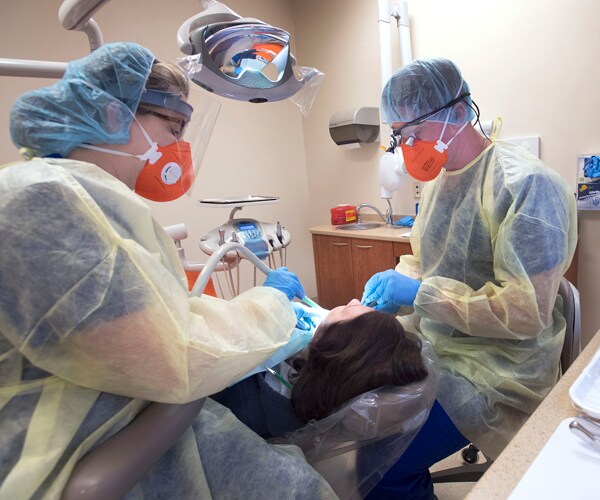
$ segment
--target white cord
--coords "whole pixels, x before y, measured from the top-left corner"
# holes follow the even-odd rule
[[[241,264],[241,260],[240,256],[237,252],[236,255],[236,281],[237,285],[236,290],[236,296],[239,295],[240,291],[240,278],[241,270],[240,272]]]
[[[233,282],[231,278],[231,271],[230,264],[228,263],[224,263],[225,267],[224,271],[224,275],[228,286],[228,289],[230,297],[234,297],[235,296]]]
[[[216,279],[220,294],[221,298],[225,298],[225,297],[222,286],[220,282],[219,275],[219,273],[214,273],[214,275]]]
[[[231,267],[228,269],[228,273],[232,289],[232,295],[233,297],[237,296],[237,291],[235,285],[235,283],[232,272]]]

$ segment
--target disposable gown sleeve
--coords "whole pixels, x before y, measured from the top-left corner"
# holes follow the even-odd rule
[[[488,210],[487,218],[492,218],[490,238],[493,242],[493,279],[487,279],[480,287],[471,287],[467,283],[480,279],[469,266],[465,266],[465,282],[441,276],[425,276],[415,300],[415,311],[420,317],[433,319],[445,323],[466,334],[492,338],[523,339],[535,337],[545,330],[552,321],[552,313],[560,280],[571,262],[576,242],[576,213],[575,202],[567,189],[555,181],[543,176],[527,178],[506,213],[496,221],[492,209]],[[400,272],[407,267],[402,261],[397,268]],[[473,214],[462,214],[471,221]],[[418,243],[417,250],[414,261],[419,259]],[[460,222],[460,214],[454,219]],[[454,230],[454,235],[461,232]]]
[[[413,254],[402,255],[398,264],[395,269],[396,271],[409,277],[417,280],[421,280],[420,262],[417,254],[414,253],[414,244],[413,247]],[[411,244],[412,246],[412,239]]]
[[[38,367],[75,384],[106,392],[161,402],[182,403],[215,393],[251,370],[288,341],[294,329],[295,315],[285,295],[274,289],[257,287],[229,301],[208,297],[190,298],[179,280],[161,262],[161,256],[148,250],[122,231],[116,231],[93,202],[79,186],[51,180],[22,189],[2,190],[13,193],[0,200],[0,233],[4,242],[9,242],[0,253],[0,329],[20,353]]]

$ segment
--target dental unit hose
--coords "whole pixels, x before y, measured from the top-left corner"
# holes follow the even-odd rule
[[[272,270],[267,266],[252,252],[244,246],[237,243],[230,242],[222,245],[211,256],[198,277],[190,294],[192,296],[201,296],[209,280],[211,275],[220,263],[221,259],[229,252],[234,251],[240,253],[249,260],[252,264],[267,276]],[[306,296],[301,300],[312,308],[323,309],[317,304]]]

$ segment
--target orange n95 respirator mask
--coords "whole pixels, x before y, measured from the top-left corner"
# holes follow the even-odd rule
[[[469,122],[464,123],[454,136],[446,144],[442,140],[444,133],[448,124],[448,117],[447,117],[439,138],[436,142],[419,140],[412,136],[408,138],[405,142],[401,144],[401,148],[407,172],[414,178],[423,182],[427,182],[436,178],[446,164],[448,160],[447,150],[452,141],[461,133]]]
[[[448,159],[446,150],[448,146],[440,141],[435,143],[428,141],[417,140],[413,137],[409,137],[405,143],[401,144],[401,148],[406,169],[409,175],[418,180],[424,182],[431,181],[437,177],[446,163]]]
[[[414,178],[425,183],[436,178],[448,161],[447,149],[452,142],[464,129],[470,122],[465,122],[452,138],[446,142],[442,141],[448,124],[451,112],[450,108],[470,94],[466,93],[458,95],[451,101],[445,105],[407,123],[392,134],[392,148],[397,147],[399,136],[406,172]],[[411,134],[406,141],[402,143],[402,129],[427,122],[444,109],[447,109],[446,117],[438,140],[434,142],[420,140]]]
[[[136,182],[134,189],[136,193],[145,198],[154,201],[163,202],[172,201],[180,197],[190,189],[194,180],[194,171],[190,143],[183,141],[176,141],[167,146],[163,147],[152,141],[145,129],[135,120],[150,146],[148,150],[140,156],[122,151],[114,150],[93,145],[82,144],[80,147],[119,156],[135,157],[145,162]]]
[[[150,200],[160,202],[172,201],[182,196],[192,187],[194,179],[194,171],[190,143],[183,141],[177,141],[165,147],[160,147],[154,142],[151,147],[143,156],[148,158],[138,177],[134,189],[136,193]]]

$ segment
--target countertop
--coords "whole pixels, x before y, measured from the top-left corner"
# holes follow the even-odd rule
[[[338,226],[328,224],[312,227],[309,229],[312,234],[316,234],[332,236],[378,240],[395,241],[406,243],[410,243],[410,239],[407,233],[411,231],[411,227],[397,226],[390,228],[384,225],[378,228],[365,230],[340,230]],[[367,218],[364,222],[370,222]]]
[[[571,366],[521,429],[466,497],[467,500],[479,500],[507,499],[549,439],[564,419],[580,414],[573,406],[568,393],[569,389],[600,347],[600,330],[595,335]],[[590,477],[589,481],[598,481],[597,477]]]

